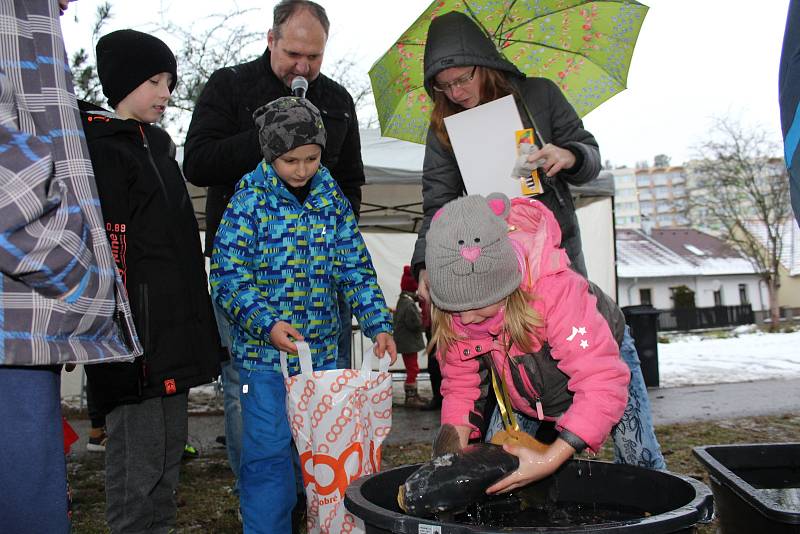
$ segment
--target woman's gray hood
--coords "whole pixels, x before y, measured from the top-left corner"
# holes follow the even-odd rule
[[[451,67],[474,66],[474,65],[491,68],[507,72],[516,77],[525,78],[523,74],[509,61],[499,53],[494,44],[479,25],[464,13],[452,11],[435,18],[430,24],[427,35],[424,56],[424,86],[429,96],[433,97],[433,82],[436,75],[443,70]]]

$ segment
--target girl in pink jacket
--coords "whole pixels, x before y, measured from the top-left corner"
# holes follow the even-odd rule
[[[520,469],[489,488],[490,493],[507,491],[548,476],[576,452],[588,448],[596,452],[624,413],[630,372],[618,353],[625,320],[615,303],[570,268],[566,252],[558,247],[561,238],[559,226],[552,213],[536,199],[510,199],[497,193],[485,198],[476,194],[451,201],[436,214],[427,235],[426,266],[429,273],[434,339],[440,348],[438,356],[442,367],[442,424],[452,424],[457,428],[462,448],[470,438],[481,438],[486,399],[492,394],[492,372],[507,385],[511,408],[534,420],[553,420],[560,435],[542,453],[518,446],[505,445],[506,449],[520,458]]]

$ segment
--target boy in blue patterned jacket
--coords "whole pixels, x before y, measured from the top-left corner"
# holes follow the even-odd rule
[[[342,288],[364,333],[375,341],[375,354],[381,358],[387,351],[393,363],[397,352],[391,335],[392,319],[377,281],[375,271],[349,202],[319,159],[327,137],[318,109],[306,99],[283,96],[254,112],[264,159],[256,169],[242,178],[225,212],[216,235],[211,262],[210,279],[213,297],[232,321],[232,352],[240,375],[243,434],[240,480],[240,498],[245,532],[266,532],[279,534],[291,532],[291,513],[297,498],[291,436],[285,409],[285,392],[279,357],[280,351],[289,353],[290,374],[299,372],[295,341],[308,342],[315,370],[336,369],[338,326],[335,286]]]

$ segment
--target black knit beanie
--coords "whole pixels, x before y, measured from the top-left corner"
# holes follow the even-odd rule
[[[177,66],[175,56],[164,42],[149,34],[129,29],[113,31],[99,39],[96,47],[97,67],[103,92],[112,108],[116,108],[119,102],[150,77],[163,72],[173,74],[169,89],[173,90],[177,82]]]

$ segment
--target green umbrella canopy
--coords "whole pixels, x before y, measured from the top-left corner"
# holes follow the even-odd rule
[[[498,50],[526,75],[549,78],[557,84],[581,117],[624,89],[634,47],[648,7],[634,0],[482,0],[434,0],[388,51],[369,70],[382,135],[419,143],[425,142],[432,102],[423,85],[423,61],[426,35],[431,21],[439,15],[452,11],[460,11],[472,17],[491,38]]]

